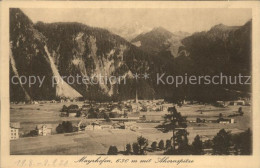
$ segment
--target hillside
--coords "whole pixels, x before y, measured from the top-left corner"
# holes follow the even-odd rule
[[[10,83],[12,76],[33,76],[46,77],[43,84],[40,88],[38,83],[30,87],[27,85],[10,85],[10,100],[15,101],[48,100],[63,98],[72,98],[83,97],[87,99],[101,101],[112,100],[116,101],[134,98],[137,90],[139,99],[164,98],[173,101],[188,99],[207,101],[230,99],[240,96],[248,96],[251,90],[251,85],[198,85],[184,84],[178,87],[174,85],[157,85],[157,74],[162,74],[175,76],[184,74],[200,76],[201,75],[208,75],[213,76],[222,73],[228,75],[251,75],[251,40],[252,22],[250,21],[242,26],[234,26],[232,27],[221,24],[212,27],[209,31],[199,32],[189,35],[183,31],[172,33],[161,27],[155,28],[149,32],[140,34],[131,41],[131,43],[118,35],[112,33],[108,30],[89,26],[81,23],[72,22],[66,23],[67,22],[47,23],[39,22],[35,24],[19,9],[10,9]],[[76,77],[77,75],[91,77],[98,75],[109,77],[114,76],[126,77],[126,83],[106,83],[104,78],[96,83],[71,83],[67,82],[69,76]],[[52,85],[53,76],[58,77],[65,77],[59,84]],[[141,76],[136,80],[133,75],[137,73],[141,75],[145,73],[149,74],[149,78],[145,79]]]
[[[11,30],[10,28],[11,36],[10,40],[12,45],[13,57],[16,63],[18,72],[21,76],[23,74],[27,76],[40,74],[46,76],[47,83],[41,88],[35,86],[35,88],[25,88],[25,90],[32,99],[36,99],[40,98],[47,99],[58,97],[70,97],[81,96],[95,99],[104,98],[109,98],[117,97],[121,91],[126,98],[134,97],[135,93],[132,80],[132,74],[138,72],[142,73],[150,70],[149,65],[152,65],[151,61],[147,54],[141,51],[131,44],[119,36],[115,35],[104,29],[90,27],[79,23],[55,23],[49,24],[41,23],[33,24],[28,17],[24,15],[22,11],[18,9],[12,9],[10,12]],[[49,83],[53,75],[70,76],[76,77],[77,74],[83,76],[87,76],[91,77],[95,75],[109,76],[113,75],[118,76],[125,76],[129,80],[128,85],[124,85],[120,86],[116,85],[105,84],[101,81],[96,85],[79,83],[74,83],[70,85],[65,84],[61,86],[59,85],[54,88]],[[11,93],[16,92],[16,86],[11,86]],[[150,85],[145,82],[145,85],[148,89]],[[124,89],[126,87],[129,87],[133,89]],[[129,90],[129,93],[124,91]],[[16,96],[12,97],[16,99]],[[67,94],[68,92],[72,94]]]

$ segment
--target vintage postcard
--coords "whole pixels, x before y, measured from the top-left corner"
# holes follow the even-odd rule
[[[93,2],[61,1],[55,2],[33,1],[17,2],[4,0],[1,4],[1,151],[1,168],[88,167],[146,167],[157,168],[161,167],[232,168],[259,168],[260,142],[259,85],[260,5],[259,1],[251,2],[179,2],[99,1]]]

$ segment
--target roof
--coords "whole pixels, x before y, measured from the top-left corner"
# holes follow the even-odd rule
[[[220,122],[223,121],[229,121],[230,123],[231,119],[225,119],[221,118],[217,120]]]
[[[116,127],[123,127],[126,126],[122,123],[114,123],[113,126]]]
[[[68,113],[76,113],[80,110],[74,109],[70,109],[69,108]]]
[[[52,125],[50,124],[49,124],[40,124],[36,125],[37,129],[43,128],[44,125],[46,125],[47,128],[52,128]]]
[[[20,125],[20,123],[18,122],[12,122],[11,124],[10,122],[10,127],[13,128],[21,128]]]

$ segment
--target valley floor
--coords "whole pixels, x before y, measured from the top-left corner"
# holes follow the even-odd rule
[[[55,134],[47,136],[26,137],[10,141],[10,150],[12,155],[21,155],[25,154],[36,155],[81,155],[85,154],[89,155],[94,154],[106,154],[110,146],[113,145],[117,146],[119,151],[124,151],[127,143],[131,144],[137,141],[137,136],[143,136],[149,140],[149,148],[153,141],[159,142],[161,139],[166,140],[171,138],[172,133],[163,133],[155,128],[160,123],[137,123],[140,129],[133,131],[126,129],[115,129],[93,130],[63,134]],[[55,127],[64,120],[72,121],[75,125],[81,118],[71,117],[67,117],[63,118],[59,116],[59,111],[63,104],[45,104],[43,105],[39,104],[37,105],[11,105],[11,122],[21,122],[21,131],[26,131],[34,129],[36,124],[43,123],[51,123],[54,129]],[[242,116],[232,117],[236,120],[234,124],[204,123],[188,123],[187,131],[189,132],[189,143],[191,143],[196,135],[200,135],[202,140],[211,139],[215,136],[220,129],[224,128],[231,131],[231,133],[239,133],[251,127],[251,106],[243,106],[244,115]],[[202,118],[217,119],[219,113],[222,113],[225,118],[229,118],[227,116],[236,112],[239,106],[230,106],[226,108],[219,108],[208,105],[186,105],[178,109],[182,114],[183,116],[187,116],[187,120],[194,120],[198,117]],[[147,154],[162,154],[164,151],[157,151],[155,152],[150,152]],[[203,110],[202,114],[197,110]],[[161,112],[163,116],[165,113]]]

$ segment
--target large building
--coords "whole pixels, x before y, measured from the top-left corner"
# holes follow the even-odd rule
[[[36,131],[37,131],[39,136],[44,136],[51,135],[52,131],[52,127],[51,124],[41,124],[36,126]]]
[[[14,122],[16,123],[10,123],[10,138],[11,140],[18,139],[19,139],[19,135],[20,123],[18,122]]]

